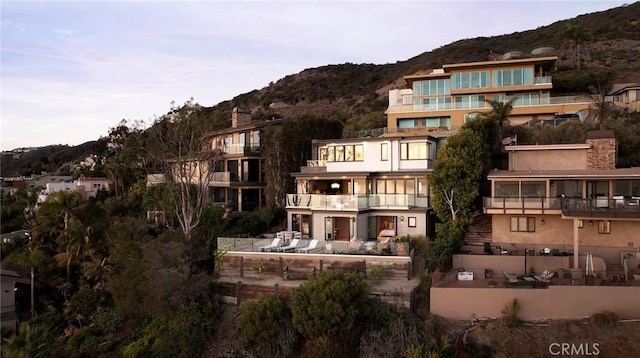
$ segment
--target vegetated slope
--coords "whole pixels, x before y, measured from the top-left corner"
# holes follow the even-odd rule
[[[41,172],[53,172],[58,169],[61,165],[70,161],[75,161],[83,159],[89,154],[93,154],[96,141],[90,141],[77,146],[59,145],[54,145],[36,148],[28,152],[22,153],[18,155],[1,153],[0,158],[0,176],[7,177],[21,175],[27,176],[41,174]]]
[[[570,75],[578,69],[572,69],[570,58],[572,54],[571,41],[566,33],[567,23],[571,22],[587,32],[587,39],[582,42],[582,71],[607,70],[613,72],[615,82],[629,82],[640,81],[640,29],[640,1],[633,4],[601,12],[582,15],[570,20],[565,20],[532,30],[498,36],[464,39],[394,64],[375,65],[371,64],[351,64],[331,65],[308,69],[294,75],[287,76],[264,88],[245,93],[210,108],[210,118],[226,118],[234,106],[251,108],[256,119],[303,114],[331,115],[337,112],[347,116],[350,121],[357,120],[371,111],[384,111],[387,104],[386,96],[389,89],[405,87],[403,76],[435,68],[439,68],[444,64],[488,60],[491,55],[498,55],[512,51],[521,51],[525,54],[538,47],[554,47],[559,55],[556,78],[561,81],[564,73]],[[272,103],[287,104],[284,108],[268,108]],[[566,90],[579,90],[582,88],[567,88]]]

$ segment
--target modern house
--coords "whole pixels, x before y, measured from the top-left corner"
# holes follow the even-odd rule
[[[329,241],[374,240],[380,237],[389,237],[409,235],[427,235],[429,228],[433,226],[433,219],[429,214],[429,188],[426,176],[432,169],[439,141],[438,137],[428,136],[404,137],[397,136],[365,138],[318,140],[312,142],[312,159],[298,173],[291,173],[296,182],[297,194],[288,194],[286,204],[288,227],[292,230],[302,232],[302,237]]]
[[[19,315],[24,308],[25,307],[17,307],[16,295],[19,294],[27,295],[30,283],[29,278],[22,276],[15,271],[2,269],[0,272],[0,293],[1,301],[0,316],[1,326],[15,330],[19,319]],[[26,293],[18,292],[19,289],[26,291]]]
[[[616,141],[611,131],[593,131],[588,133],[586,143],[549,145],[515,145],[504,147],[508,153],[509,170],[494,170],[487,176],[491,183],[492,196],[484,199],[484,213],[492,215],[492,246],[501,246],[507,250],[517,250],[521,255],[527,248],[549,254],[566,254],[572,256],[573,267],[578,268],[579,256],[588,253],[601,257],[609,265],[622,265],[625,256],[640,256],[640,168],[616,168]]]
[[[224,153],[222,157],[216,164],[213,177],[210,183],[211,202],[221,205],[230,206],[233,212],[246,212],[255,210],[265,205],[265,191],[266,184],[263,173],[263,161],[261,157],[260,136],[261,128],[269,125],[278,124],[281,120],[274,120],[256,124],[252,124],[250,111],[246,109],[235,107],[232,112],[232,125],[229,129],[220,130],[209,134],[211,150],[220,150]]]
[[[512,124],[521,124],[531,121],[552,119],[558,115],[586,112],[593,101],[587,96],[552,97],[551,92],[553,86],[551,77],[557,57],[553,56],[521,58],[454,64],[447,64],[428,73],[410,75],[404,77],[409,89],[394,89],[389,92],[389,106],[387,112],[387,123],[388,131],[405,131],[410,128],[425,128],[433,131],[440,130],[458,130],[467,120],[472,119],[480,113],[490,110],[486,100],[502,101],[516,98],[510,120]]]

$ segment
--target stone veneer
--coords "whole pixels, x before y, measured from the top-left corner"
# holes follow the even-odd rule
[[[587,150],[587,168],[594,170],[610,170],[615,169],[616,163],[616,140],[613,131],[606,131],[602,130],[600,131],[592,131],[587,134],[586,143],[591,145],[590,149]]]

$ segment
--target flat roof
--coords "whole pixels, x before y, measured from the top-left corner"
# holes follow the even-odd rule
[[[488,175],[488,179],[517,178],[555,179],[565,178],[584,179],[596,178],[601,179],[640,179],[640,167],[635,167],[633,168],[621,168],[610,170],[597,170],[593,169],[583,170],[520,170],[516,171],[502,170],[497,170],[491,171]]]
[[[455,69],[473,67],[491,67],[511,64],[530,63],[549,63],[554,62],[559,58],[556,56],[550,56],[546,57],[528,57],[516,59],[503,60],[487,61],[474,62],[464,63],[450,64],[446,64],[442,66],[445,69]]]

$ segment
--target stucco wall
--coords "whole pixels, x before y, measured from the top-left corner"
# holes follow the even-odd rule
[[[503,316],[501,310],[514,298],[518,299],[521,308],[518,315],[521,319],[550,319],[581,318],[606,310],[614,312],[621,318],[640,318],[640,287],[582,286],[551,286],[547,289],[482,288],[447,288],[433,287],[430,291],[430,307],[431,313],[454,319],[469,319],[473,316],[482,317],[498,318]]]
[[[515,151],[509,153],[509,164],[510,170],[553,170],[557,169],[570,170],[576,170],[587,169],[587,153],[585,149],[565,149],[561,150],[546,150],[524,151]]]

